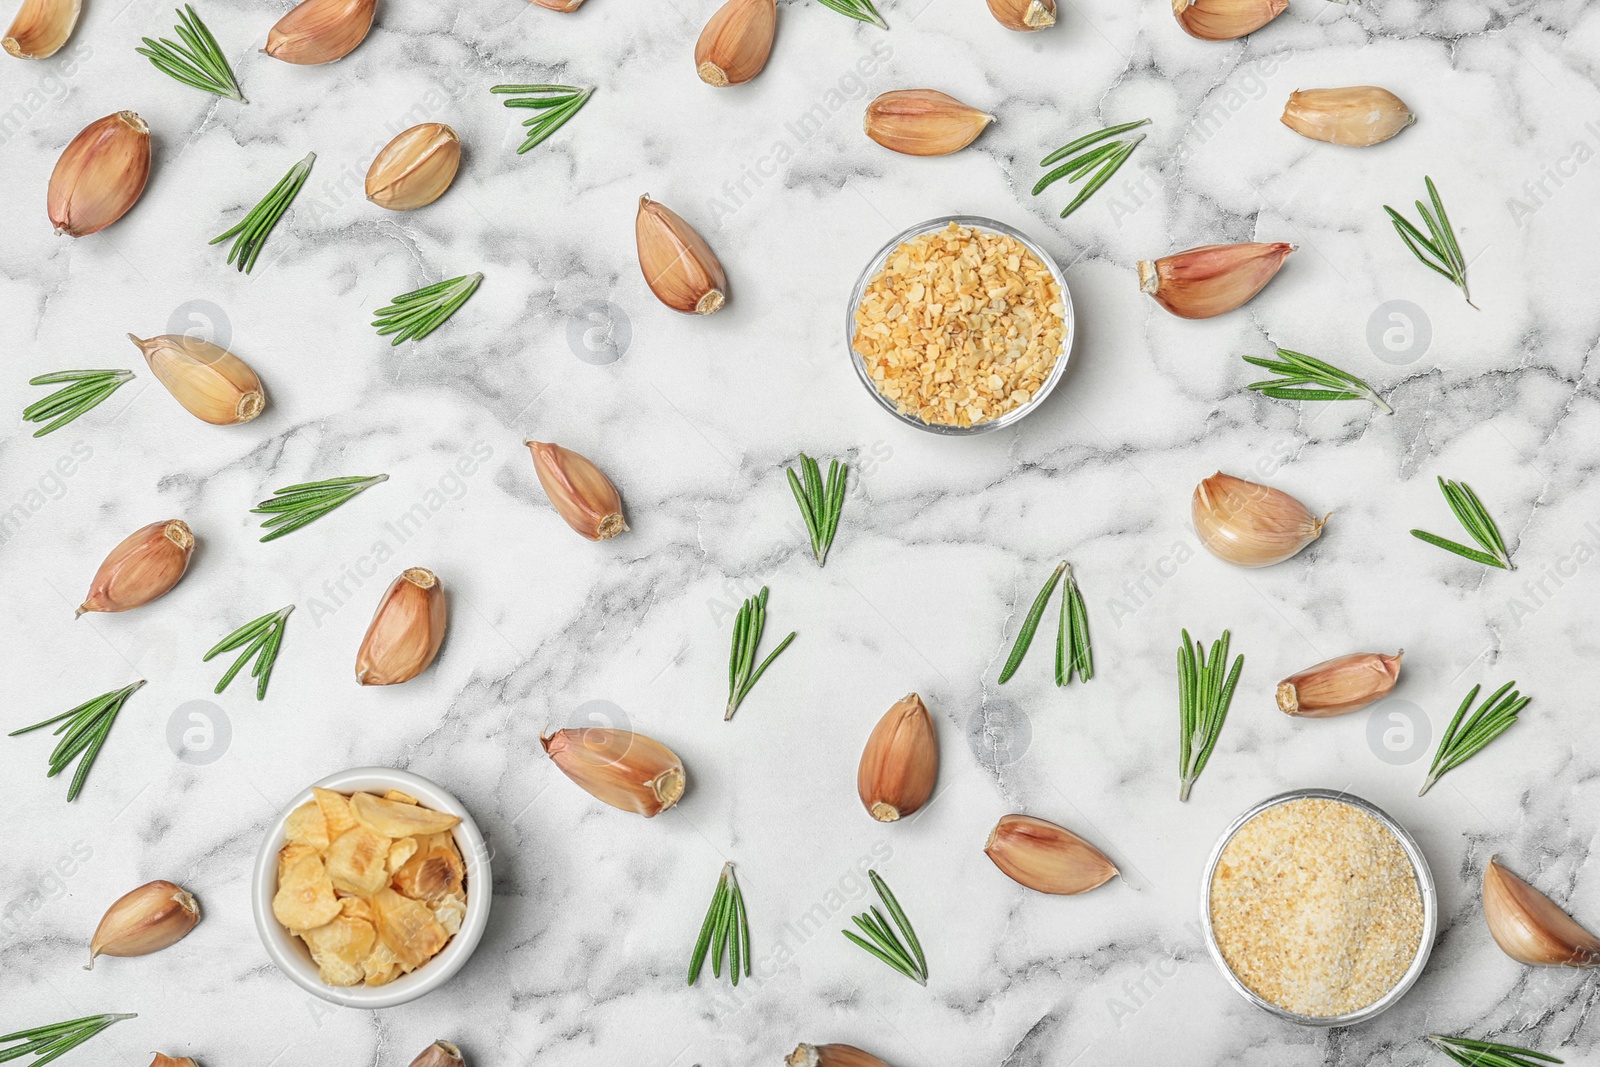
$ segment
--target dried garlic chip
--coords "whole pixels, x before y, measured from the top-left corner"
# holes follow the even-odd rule
[[[400,961],[379,938],[374,944],[370,953],[361,964],[365,975],[365,984],[369,986],[382,986],[392,981],[401,974]]]
[[[348,896],[340,899],[342,917],[362,920],[375,925],[376,920],[374,912],[368,899],[360,896]]]
[[[341,908],[321,858],[313,850],[298,851],[284,866],[272,904],[273,912],[280,923],[292,930],[301,931],[322,926],[340,914]]]
[[[385,793],[384,799],[406,804],[416,805],[420,803],[418,799],[410,795],[398,790],[391,789]]]
[[[330,841],[336,840],[341,834],[355,826],[356,822],[351,812],[349,799],[342,794],[318,787],[313,787],[314,797],[324,816],[327,834]]]
[[[341,916],[323,926],[303,931],[300,935],[310,950],[313,960],[318,964],[322,979],[327,985],[348,986],[362,983],[366,977],[362,962],[369,954],[376,941],[376,932],[373,924],[363,919]]]
[[[328,853],[327,864],[328,873],[335,887],[360,896],[369,896],[387,884],[389,875],[386,861],[391,840],[360,825],[344,832],[335,839]]]
[[[461,820],[457,817],[417,806],[376,797],[365,793],[357,793],[350,800],[351,810],[356,820],[376,833],[391,838],[442,833],[458,825]]]
[[[287,843],[308,846],[321,850],[327,849],[330,843],[327,824],[320,807],[315,800],[306,802],[292,812],[285,823],[285,839]]]
[[[414,899],[433,902],[461,890],[465,875],[464,866],[458,852],[453,847],[436,845],[420,852],[393,874],[392,884],[399,892]]]
[[[374,895],[372,902],[378,916],[377,934],[398,959],[414,968],[419,967],[443,948],[450,937],[424,904],[403,896],[391,889],[385,888]]]
[[[459,932],[466,910],[466,900],[463,894],[458,893],[448,895],[430,906],[435,918],[449,935],[453,936]]]
[[[418,840],[413,837],[404,837],[393,842],[390,848],[387,864],[391,872],[397,871],[401,867],[419,850]]]

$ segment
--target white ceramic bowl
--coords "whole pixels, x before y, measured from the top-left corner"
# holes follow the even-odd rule
[[[306,946],[277,921],[270,906],[277,887],[277,856],[284,843],[286,820],[295,809],[313,797],[310,786],[300,792],[280,812],[267,831],[257,855],[252,884],[253,912],[258,934],[275,965],[296,984],[317,997],[342,1006],[369,1009],[387,1008],[414,1000],[447,982],[466,962],[478,944],[486,927],[493,890],[489,854],[482,836],[468,811],[451,795],[432,782],[405,771],[379,767],[351,769],[320,780],[315,786],[347,794],[365,790],[381,795],[392,788],[416,797],[424,807],[457,816],[463,821],[454,829],[455,841],[465,862],[467,906],[460,930],[439,954],[416,970],[381,987],[335,987],[324,984]]]

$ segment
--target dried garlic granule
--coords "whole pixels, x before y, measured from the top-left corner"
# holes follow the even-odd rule
[[[854,346],[877,390],[902,412],[932,423],[965,427],[991,420],[1028,403],[1047,380],[1063,349],[1064,315],[1060,288],[1051,272],[1015,237],[950,224],[946,229],[922,235],[900,245],[871,280],[856,312]]]
[[[1417,874],[1397,837],[1371,814],[1352,804],[1326,799],[1302,798],[1276,805],[1251,818],[1231,838],[1221,854],[1210,888],[1210,908],[1215,938],[1231,971],[1258,996],[1291,1012],[1320,1017],[1344,1015],[1375,1003],[1399,982],[1417,954],[1425,921]]]

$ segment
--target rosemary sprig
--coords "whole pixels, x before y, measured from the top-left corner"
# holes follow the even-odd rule
[[[856,20],[873,24],[884,30],[889,29],[888,25],[874,7],[870,0],[818,0],[827,8]]]
[[[1480,691],[1480,686],[1475,685],[1460,705],[1438,747],[1427,777],[1417,796],[1422,796],[1445,774],[1459,766],[1481,750],[1517,722],[1519,712],[1532,698],[1523,696],[1515,689],[1513,681],[1507,683],[1485,700],[1471,716],[1463,721],[1467,711]]]
[[[349,476],[293,485],[275,491],[274,496],[250,510],[252,514],[268,514],[273,517],[262,521],[262,528],[271,531],[259,539],[263,543],[295,531],[335,509],[372,486],[388,480],[386,473],[375,476]]]
[[[1459,1037],[1440,1035],[1429,1035],[1426,1039],[1463,1067],[1536,1067],[1540,1064],[1560,1064],[1564,1061],[1546,1054],[1514,1046]]]
[[[792,468],[786,471],[789,483],[800,509],[809,533],[814,556],[819,566],[823,566],[835,535],[846,493],[847,466],[837,460],[831,460],[826,483],[822,480],[818,462],[803,453],[799,456],[801,472],[798,476]]]
[[[1022,624],[1010,654],[999,675],[999,683],[1003,684],[1013,676],[1025,656],[1053,592],[1062,575],[1069,567],[1064,560],[1055,570],[1037,595]]]
[[[1178,653],[1180,716],[1180,801],[1187,801],[1193,785],[1205,767],[1220,735],[1243,664],[1243,655],[1237,656],[1224,679],[1231,634],[1227,629],[1213,645],[1208,658],[1200,642],[1192,641],[1186,629],[1182,633],[1182,645]]]
[[[31,386],[71,383],[28,406],[23,413],[24,421],[48,423],[33,433],[33,438],[41,437],[69,423],[107,399],[121,386],[136,377],[130,370],[78,370],[57,372],[36,376],[28,381]]]
[[[714,976],[721,977],[724,957],[728,958],[730,980],[735,987],[739,984],[742,969],[744,978],[752,974],[752,962],[748,921],[742,892],[734,872],[734,864],[730,861],[724,865],[692,954],[687,984],[694,985],[709,953]]]
[[[8,736],[17,736],[58,723],[62,724],[52,734],[64,735],[50,756],[50,768],[46,777],[54,777],[78,758],[78,766],[70,784],[67,797],[69,803],[76,799],[121,709],[130,696],[147,683],[142,680],[121,689],[103,694],[53,718],[11,732]]]
[[[267,238],[295,198],[305,182],[317,156],[312,152],[291,168],[263,199],[252,208],[240,222],[222,234],[212,239],[209,244],[214,245],[231,238],[237,237],[230,250],[227,262],[232,266],[237,259],[237,270],[249,274]]]
[[[1319,359],[1278,347],[1276,360],[1259,357],[1243,356],[1245,362],[1264,368],[1282,376],[1275,379],[1251,383],[1248,388],[1271,398],[1296,401],[1311,400],[1320,401],[1367,400],[1383,413],[1393,415],[1393,410],[1368,383]]]
[[[388,305],[375,312],[377,319],[371,324],[377,327],[380,336],[398,334],[391,343],[395,347],[403,341],[421,339],[449,319],[472,295],[484,277],[480,272],[439,282],[397,297]]]
[[[40,1067],[82,1044],[117,1022],[138,1017],[136,1013],[102,1014],[16,1032],[0,1036],[0,1045],[17,1042],[8,1048],[0,1048],[0,1064],[29,1054],[36,1057],[28,1067]]]
[[[594,92],[594,87],[584,88],[550,84],[503,84],[494,86],[489,91],[496,94],[514,94],[515,98],[504,101],[505,107],[533,109],[540,112],[521,123],[527,130],[524,142],[517,150],[517,154],[524,154],[550,136],[580,110]]]
[[[729,670],[729,694],[725,714],[725,721],[730,720],[742,701],[770,664],[795,638],[797,632],[791,632],[759,665],[755,666],[756,653],[765,625],[768,590],[764,585],[757,596],[745,599],[737,615],[731,648]]]
[[[1422,530],[1412,529],[1412,535],[1428,543],[1479,563],[1504,569],[1515,569],[1506,546],[1497,526],[1476,494],[1464,483],[1446,480],[1439,476],[1438,483],[1452,511],[1462,525],[1483,550],[1479,551]]]
[[[1056,648],[1055,678],[1057,686],[1066,686],[1075,672],[1080,681],[1087,682],[1093,676],[1093,661],[1087,625],[1087,615],[1084,601],[1070,566],[1065,565],[1064,584]]]
[[[135,48],[136,52],[147,57],[157,69],[182,83],[204,91],[242,103],[247,102],[239,87],[237,79],[213,35],[197,15],[191,5],[186,4],[177,12],[180,21],[174,30],[183,41],[182,45],[164,38],[155,41],[147,37],[141,38],[145,47]]]
[[[1145,138],[1144,134],[1128,140],[1099,143],[1150,123],[1149,118],[1116,125],[1083,136],[1055,150],[1044,158],[1040,165],[1044,168],[1064,159],[1060,164],[1040,178],[1031,192],[1036,196],[1053,183],[1064,177],[1074,183],[1088,173],[1093,175],[1061,213],[1062,219],[1071,214],[1110,179]]]
[[[1471,300],[1466,277],[1466,264],[1447,214],[1431,177],[1424,177],[1433,212],[1419,200],[1414,203],[1431,236],[1425,236],[1420,230],[1391,207],[1383,205],[1396,231],[1415,256],[1426,266],[1445,277],[1460,289],[1469,306],[1478,307]]]
[[[259,654],[251,676],[257,678],[257,701],[263,700],[282,639],[287,617],[295,610],[292,604],[276,611],[268,613],[242,626],[224,638],[203,656],[203,662],[207,662],[219,654],[248,645],[216,685],[214,693],[221,694],[242,667],[253,656]]]
[[[852,916],[852,920],[867,937],[866,941],[849,930],[841,931],[845,937],[891,967],[926,987],[929,972],[923,950],[905,914],[887,885],[875,870],[869,870],[869,877],[888,913],[904,939],[904,943],[876,906],[870,906],[870,912]]]

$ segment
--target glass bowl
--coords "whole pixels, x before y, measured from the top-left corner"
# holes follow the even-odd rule
[[[1070,358],[1075,334],[1074,308],[1063,272],[1052,256],[1028,236],[1006,224],[981,216],[951,215],[931,219],[906,229],[888,241],[869,261],[854,284],[846,311],[845,338],[857,376],[875,401],[900,422],[924,431],[949,436],[963,436],[981,434],[1011,426],[1040,406],[1063,376]],[[1050,271],[1060,290],[1063,313],[1063,347],[1048,377],[1028,403],[1005,413],[1001,417],[966,427],[927,422],[915,416],[902,413],[893,402],[881,394],[870,379],[864,360],[854,348],[855,314],[872,279],[883,267],[891,253],[903,243],[924,234],[945,229],[952,222],[958,225],[1009,236],[1020,242]]]
[[[1266,799],[1248,809],[1234,820],[1223,833],[1210,853],[1201,882],[1201,920],[1209,953],[1228,984],[1242,997],[1259,1008],[1283,1020],[1307,1027],[1347,1026],[1370,1020],[1394,1005],[1415,983],[1424,969],[1437,934],[1438,906],[1436,887],[1424,854],[1408,831],[1381,809],[1360,797],[1344,792],[1315,788],[1290,791]],[[1393,834],[1406,854],[1416,877],[1423,910],[1423,926],[1417,953],[1398,982],[1378,1000],[1352,1012],[1335,1016],[1311,1016],[1289,1011],[1261,997],[1245,985],[1228,966],[1215,936],[1210,909],[1210,890],[1214,874],[1224,850],[1234,835],[1244,824],[1268,809],[1290,801],[1306,798],[1324,799],[1349,804],[1369,814]]]

